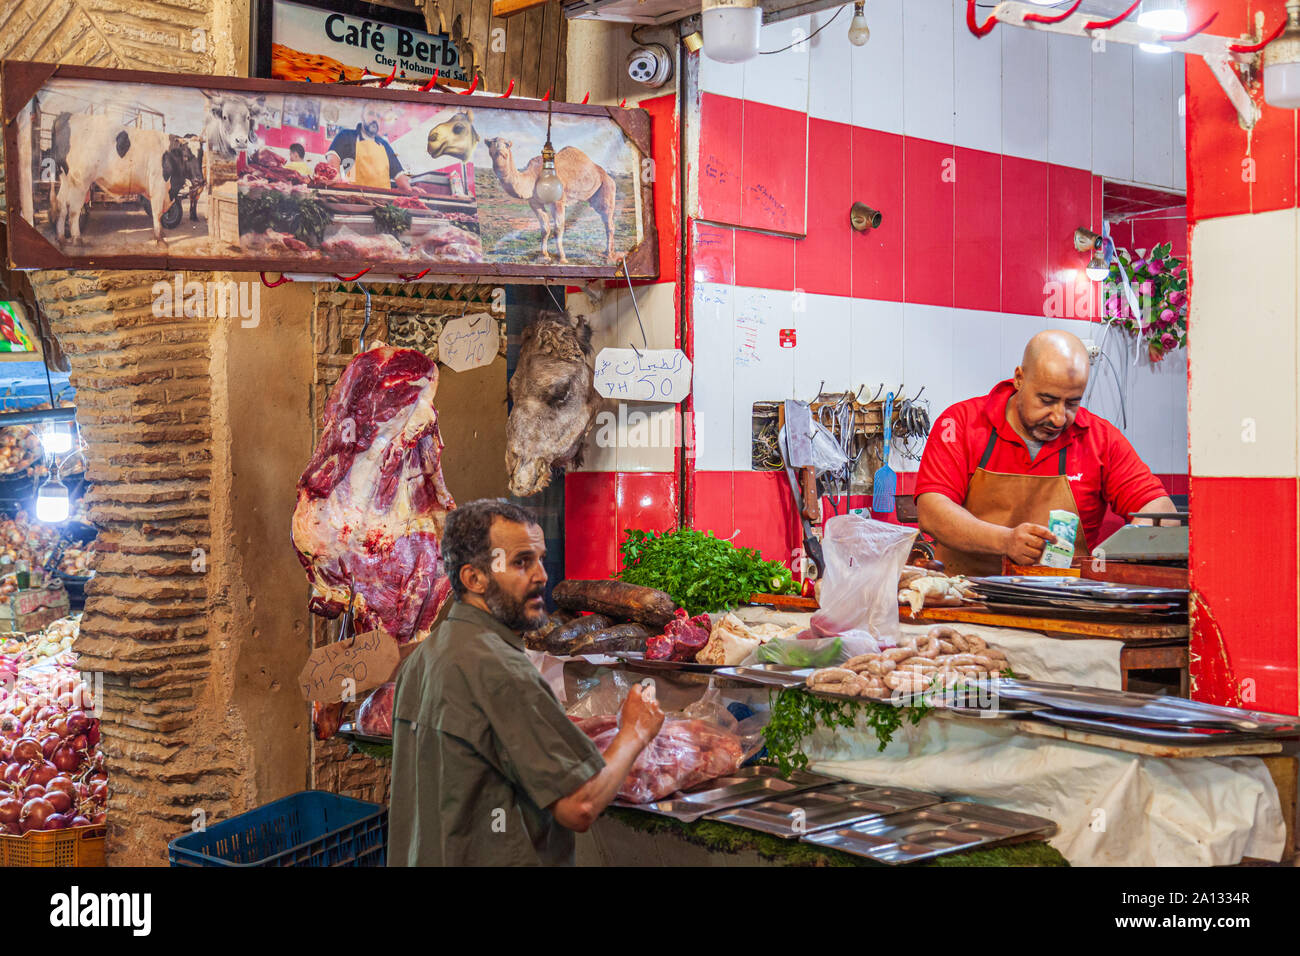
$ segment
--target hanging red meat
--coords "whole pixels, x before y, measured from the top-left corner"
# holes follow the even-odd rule
[[[395,683],[386,683],[373,692],[360,706],[357,716],[357,729],[360,733],[372,736],[385,737],[392,737],[392,712],[394,699]]]
[[[298,501],[292,521],[292,538],[313,589],[310,609],[332,619],[347,609],[351,591],[355,589],[354,614],[356,633],[382,627],[401,644],[425,635],[450,591],[438,548],[447,512],[455,506],[439,467],[442,447],[433,400],[437,385],[437,365],[420,351],[377,346],[354,357],[329,396],[320,441],[298,484]]]

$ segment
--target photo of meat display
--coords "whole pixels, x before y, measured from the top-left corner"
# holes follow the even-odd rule
[[[105,82],[115,71],[61,67],[36,87],[5,133],[15,155],[16,210],[30,229],[14,229],[10,258],[20,269],[99,264],[145,268],[164,258],[169,266],[351,274],[366,267],[378,274],[444,273],[616,275],[626,258],[633,277],[653,276],[655,239],[642,161],[648,150],[648,119],[642,111],[555,104],[550,130],[564,198],[548,205],[536,197],[548,113],[538,102],[322,85],[308,93],[298,84],[230,79],[255,90],[192,88],[180,77],[157,82]],[[7,97],[15,75],[44,64],[4,64]]]

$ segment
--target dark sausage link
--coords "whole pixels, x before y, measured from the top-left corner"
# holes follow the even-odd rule
[[[661,628],[672,619],[677,604],[664,592],[615,580],[565,580],[556,585],[553,591],[553,598],[559,607],[574,610],[589,610],[620,619],[629,619],[654,628]]]

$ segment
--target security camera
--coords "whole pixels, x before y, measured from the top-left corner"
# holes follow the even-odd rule
[[[667,48],[659,44],[648,44],[633,51],[629,56],[627,62],[627,72],[634,81],[652,88],[662,87],[672,74],[672,61]]]

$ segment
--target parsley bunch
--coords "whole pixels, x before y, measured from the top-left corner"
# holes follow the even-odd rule
[[[905,720],[915,725],[933,708],[924,695],[913,699],[912,703],[901,706],[894,702],[868,699],[846,700],[821,698],[800,687],[779,690],[771,704],[770,719],[763,732],[767,752],[764,762],[777,766],[782,776],[787,777],[794,771],[806,769],[809,761],[802,749],[803,741],[820,726],[853,729],[859,722],[877,738],[879,751],[883,751]]]
[[[693,616],[701,613],[733,608],[745,603],[753,593],[798,593],[790,569],[777,562],[763,560],[755,549],[737,548],[727,541],[716,539],[712,533],[687,529],[665,532],[648,532],[628,529],[620,550],[624,567],[618,576],[626,582],[664,591]]]

